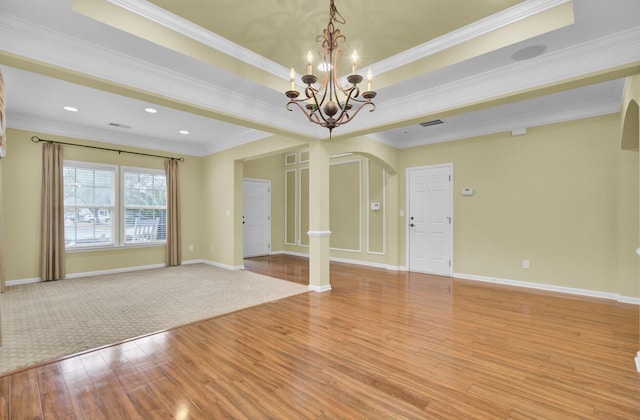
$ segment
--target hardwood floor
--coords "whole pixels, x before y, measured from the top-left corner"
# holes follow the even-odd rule
[[[0,378],[0,418],[102,419],[161,418],[438,418],[640,418],[640,378],[632,360],[639,349],[639,306],[456,280],[442,277],[332,264],[332,292],[303,294],[24,371]],[[275,256],[246,260],[247,268],[304,284],[308,280],[307,260],[291,257]]]

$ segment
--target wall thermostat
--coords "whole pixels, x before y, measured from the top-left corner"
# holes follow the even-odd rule
[[[372,202],[371,205],[371,210],[376,211],[380,210],[380,203],[378,202]]]
[[[462,191],[462,195],[465,196],[473,196],[474,194],[474,189],[472,188],[463,188]]]

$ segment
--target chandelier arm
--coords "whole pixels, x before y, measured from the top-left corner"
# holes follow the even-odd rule
[[[312,112],[308,114],[304,107],[299,103],[304,101],[302,100],[292,100],[288,102],[286,108],[290,111],[294,111],[290,107],[292,104],[297,106],[309,120],[311,122],[317,124],[321,124],[321,121],[318,119],[316,114]]]
[[[365,106],[370,105],[373,107],[368,111],[372,113],[375,109],[375,104],[372,102],[366,102],[357,107],[353,107],[355,108],[355,113],[354,111],[351,115],[347,115],[346,121],[342,122],[336,125],[341,125],[350,121],[362,110]],[[341,118],[339,121],[344,117],[341,114]]]

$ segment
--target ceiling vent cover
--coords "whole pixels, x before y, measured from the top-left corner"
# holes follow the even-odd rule
[[[427,127],[436,125],[443,124],[443,121],[439,119],[434,120],[425,122],[419,123],[419,125],[423,127]]]
[[[117,123],[111,122],[107,125],[120,128],[129,129],[132,127],[124,124]]]

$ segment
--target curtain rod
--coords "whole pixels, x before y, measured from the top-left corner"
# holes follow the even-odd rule
[[[101,150],[118,152],[119,154],[124,153],[145,156],[176,160],[184,163],[184,158],[181,157],[179,158],[167,156],[157,155],[138,152],[129,151],[110,148],[78,144],[64,142],[45,139],[42,139],[36,136],[31,137],[31,141],[35,143],[41,142],[45,142],[54,144],[58,144],[89,148]]]

